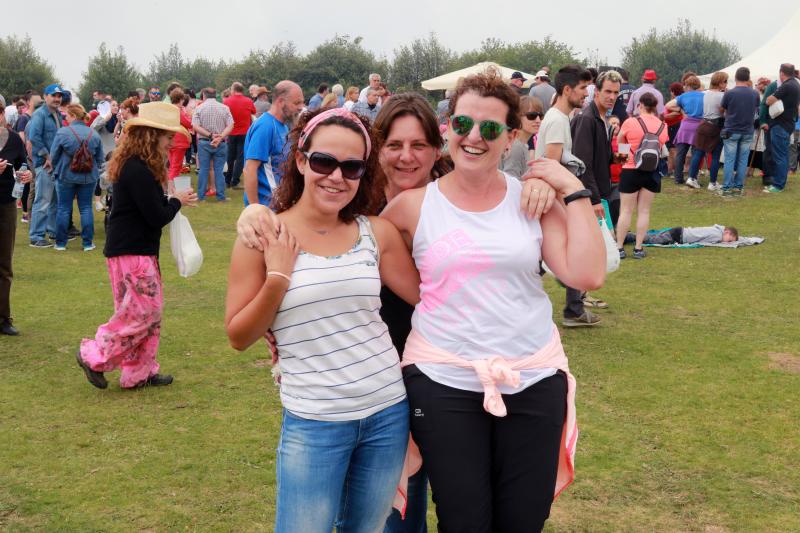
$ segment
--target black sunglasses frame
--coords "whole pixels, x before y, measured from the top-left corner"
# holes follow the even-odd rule
[[[334,172],[336,168],[340,168],[343,178],[353,181],[359,180],[365,175],[366,169],[366,161],[359,159],[348,159],[341,161],[330,154],[323,152],[302,152],[309,164],[311,170],[320,174],[329,175]],[[327,163],[320,161],[320,158],[324,159]],[[330,170],[327,166],[331,166]]]

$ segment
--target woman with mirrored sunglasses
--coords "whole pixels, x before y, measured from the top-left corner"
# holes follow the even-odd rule
[[[408,407],[397,354],[387,327],[379,315],[382,283],[411,305],[419,300],[419,277],[399,232],[388,221],[363,215],[376,211],[383,187],[369,122],[340,107],[304,115],[290,136],[291,147],[284,175],[273,202],[278,221],[272,231],[264,233],[258,250],[237,239],[231,260],[225,324],[232,347],[244,350],[272,329],[280,356],[280,396],[285,409],[277,455],[277,490],[276,531],[329,532],[334,526],[343,531],[381,531],[390,512],[401,473],[409,435]]]
[[[543,107],[541,102],[537,97],[524,96],[520,97],[520,120],[521,126],[517,132],[516,138],[501,160],[501,170],[515,177],[520,178],[527,173],[527,163],[532,158],[537,135],[544,115],[542,111]]]
[[[405,191],[392,200],[381,215],[394,223],[410,246],[421,280],[420,295],[403,355],[403,374],[412,414],[411,431],[430,480],[440,531],[508,532],[541,530],[555,495],[573,479],[572,460],[577,432],[574,410],[575,387],[552,317],[552,306],[543,287],[538,265],[543,258],[558,277],[572,286],[593,290],[603,283],[605,266],[603,241],[586,192],[579,180],[553,160],[532,161],[524,182],[497,170],[503,153],[514,140],[520,125],[519,96],[498,77],[489,73],[464,78],[451,99],[448,142],[455,169],[424,188]],[[540,219],[527,217],[519,208],[540,194],[545,181],[560,197]]]

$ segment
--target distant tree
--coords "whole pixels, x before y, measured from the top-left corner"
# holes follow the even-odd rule
[[[228,66],[224,60],[218,60],[216,61],[201,57],[189,61],[185,61],[183,71],[178,81],[186,88],[191,88],[198,91],[205,87],[215,87],[218,76],[225,70]]]
[[[394,58],[389,71],[389,83],[392,91],[409,90],[415,91],[420,90],[422,81],[444,74],[450,71],[455,56],[454,52],[439,42],[436,36],[432,31],[426,39],[416,39],[409,45],[404,45],[394,51]]]
[[[374,54],[362,47],[362,37],[356,37],[351,39],[349,35],[336,35],[312,50],[303,60],[303,68],[297,75],[296,80],[303,89],[306,99],[314,94],[321,83],[335,84],[340,82],[345,88],[349,85],[366,86],[370,72],[377,72],[388,78],[388,62],[384,59],[377,59]]]
[[[138,87],[141,83],[141,75],[133,65],[128,62],[124,49],[120,46],[115,50],[109,50],[105,43],[101,43],[96,55],[89,59],[87,70],[83,74],[83,78],[78,92],[81,102],[88,106],[92,104],[92,93],[96,90],[101,90],[121,101],[126,97],[128,92]]]
[[[40,91],[47,85],[57,82],[53,69],[47,62],[42,59],[34,48],[30,37],[20,38],[13,35],[0,39],[0,94],[4,95],[10,104],[10,95],[21,94],[30,89]]]
[[[534,74],[541,67],[547,65],[554,71],[565,65],[579,62],[572,47],[565,43],[556,40],[547,35],[543,40],[517,43],[507,43],[499,39],[494,38],[484,39],[479,49],[463,53],[454,61],[454,68],[464,68],[485,61],[492,61],[507,67],[516,69]]]
[[[272,87],[278,82],[285,79],[296,80],[298,74],[302,69],[303,58],[298,54],[295,44],[291,42],[282,42],[275,45],[268,51],[259,49],[250,51],[246,57],[239,61],[231,61],[218,75],[216,81],[218,88],[229,87],[234,81],[238,81],[247,86],[255,84]]]
[[[172,43],[167,51],[158,54],[150,64],[149,69],[144,81],[149,85],[156,85],[165,90],[168,84],[175,81],[181,81],[185,73],[186,67],[186,63],[180,51],[177,43]]]
[[[670,83],[679,81],[684,72],[693,71],[699,74],[704,74],[721,69],[739,60],[741,56],[736,45],[718,39],[714,36],[694,29],[688,19],[681,19],[676,27],[661,33],[652,27],[647,33],[633,39],[630,44],[622,48],[622,66],[630,72],[631,80],[639,80],[645,69],[655,69],[659,78],[656,86],[666,94]]]

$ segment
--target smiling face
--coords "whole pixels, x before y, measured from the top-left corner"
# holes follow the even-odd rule
[[[295,163],[299,171],[304,176],[304,189],[299,202],[308,204],[319,212],[330,215],[336,215],[352,201],[358,190],[361,180],[351,180],[343,178],[341,171],[338,167],[330,174],[321,174],[312,170],[307,158],[303,153],[297,152],[295,156]],[[348,128],[336,125],[319,126],[314,130],[310,145],[303,148],[308,153],[321,152],[332,156],[340,161],[351,159],[363,160],[365,156],[365,145],[364,138],[358,133]]]
[[[448,135],[450,152],[455,168],[461,172],[476,172],[493,173],[497,169],[501,156],[514,139],[516,132],[503,131],[497,139],[490,141],[483,139],[479,132],[479,125],[481,121],[490,120],[506,125],[509,108],[506,103],[496,97],[483,97],[471,91],[459,96],[453,116],[465,115],[470,117],[476,122],[469,133],[463,136],[456,134],[452,127],[452,121],[449,121]]]
[[[171,132],[164,132],[159,135],[158,140],[158,147],[159,151],[165,154],[168,154],[173,139],[175,134]]]
[[[412,115],[406,115],[393,120],[389,132],[380,152],[380,164],[387,178],[389,190],[395,194],[405,190],[421,187],[430,181],[432,169],[439,156],[439,150],[429,143],[419,119]]]

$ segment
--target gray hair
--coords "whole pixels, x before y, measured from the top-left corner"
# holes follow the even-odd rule
[[[379,79],[381,78],[380,74],[376,73],[371,73],[369,76],[369,80],[371,81],[376,78]]]
[[[618,83],[622,84],[623,80],[622,76],[617,71],[613,70],[609,70],[599,74],[596,80],[595,84],[598,89],[601,89],[605,81],[609,81],[613,83]]]
[[[342,96],[344,92],[344,89],[342,85],[337,83],[331,88],[331,92],[336,95],[338,96]]]

